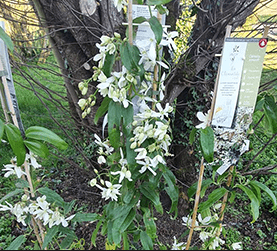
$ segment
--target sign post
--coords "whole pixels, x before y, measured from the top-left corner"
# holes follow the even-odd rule
[[[11,69],[9,61],[8,49],[4,42],[0,38],[0,77],[1,81],[0,86],[1,84],[1,101],[5,116],[6,122],[10,121],[9,116],[12,120],[15,126],[16,125],[20,130],[22,135],[24,135],[24,131],[23,124],[21,120],[20,113],[17,100],[14,86],[13,81]],[[1,21],[0,25],[4,30],[4,23],[5,22]]]

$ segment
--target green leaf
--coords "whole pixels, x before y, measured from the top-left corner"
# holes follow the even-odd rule
[[[199,212],[200,212],[209,208],[214,204],[220,199],[223,197],[227,190],[225,188],[221,187],[222,188],[219,188],[215,190],[208,195],[208,199],[205,202],[201,203],[200,202],[199,208]]]
[[[121,145],[120,130],[116,128],[112,128],[110,132],[109,131],[109,136],[108,136],[111,146],[115,148],[113,149],[118,149],[120,146]]]
[[[107,95],[103,100],[95,115],[94,119],[94,123],[97,124],[100,117],[101,117],[107,112],[109,105],[109,104],[112,99],[110,99]]]
[[[129,227],[136,215],[136,211],[133,209],[131,209],[131,210],[120,226],[119,230],[120,232],[121,233],[122,233]]]
[[[40,187],[42,188],[38,188],[38,190],[37,190],[40,194],[45,195],[47,199],[46,200],[50,203],[55,203],[57,206],[62,207],[63,207],[65,202],[64,201],[63,199],[59,194],[52,190],[46,187]]]
[[[1,26],[0,28],[0,39],[2,39],[4,43],[5,43],[9,50],[10,49],[12,51],[14,50],[14,46],[12,41],[11,39],[7,34]]]
[[[3,137],[5,126],[4,122],[0,119],[0,143],[2,138]]]
[[[138,17],[134,19],[133,18],[133,23],[136,23],[140,24],[148,20],[144,17],[140,16]]]
[[[145,231],[141,231],[140,234],[140,240],[144,250],[153,250],[153,244],[152,240]]]
[[[21,235],[19,236],[13,241],[12,242],[5,250],[18,250],[20,247],[27,239],[24,235]]]
[[[59,229],[59,231],[65,235],[66,236],[60,244],[60,246],[61,250],[65,250],[66,249],[71,245],[73,241],[78,239],[74,231],[69,228],[62,227],[60,224]]]
[[[153,240],[157,237],[156,232],[157,232],[157,228],[154,220],[151,216],[149,208],[145,208],[141,209],[144,211],[143,217],[143,221],[145,226],[147,235]]]
[[[149,5],[163,5],[168,3],[172,1],[173,0],[148,0],[147,3]]]
[[[198,181],[196,182],[189,187],[187,191],[188,197],[191,198],[195,195],[197,189]],[[213,183],[212,179],[208,178],[210,179],[202,180],[201,189],[201,195],[203,195],[203,192],[206,191],[207,187],[211,184]]]
[[[158,17],[153,16],[149,19],[149,23],[152,30],[154,32],[155,38],[157,42],[157,44],[161,44],[160,43],[162,39],[163,34],[163,30],[162,26],[160,22],[157,18]]]
[[[264,105],[263,105],[266,121],[267,127],[267,131],[269,129],[271,133],[275,134],[277,131],[277,122],[276,124],[277,118],[277,105],[276,105],[274,97],[271,95],[266,95],[265,98]]]
[[[103,219],[102,219],[97,223],[96,227],[93,232],[91,238],[91,242],[96,248],[96,243],[95,243],[98,231],[99,231],[99,229],[103,222]]]
[[[138,64],[140,59],[140,52],[138,48],[134,45],[130,45],[128,41],[124,41],[121,45],[120,48],[120,52],[121,60],[126,69],[132,73],[137,73],[141,76],[142,73],[144,72],[143,67],[143,66]]]
[[[52,240],[54,236],[58,233],[59,227],[60,226],[53,226],[53,227],[48,229],[47,234],[45,236],[43,244],[42,249],[45,249],[47,246]]]
[[[108,78],[112,75],[111,74],[115,60],[115,54],[112,54],[106,53],[105,60],[102,70],[106,77]]]
[[[64,205],[64,213],[65,215],[71,211],[76,201],[74,200],[73,200],[69,202],[65,202]]]
[[[1,203],[9,198],[19,194],[19,193],[23,193],[25,191],[22,189],[16,189],[12,191],[0,199],[0,203]]]
[[[108,132],[110,133],[113,128],[119,128],[121,119],[121,104],[113,101],[109,103],[108,114]]]
[[[68,145],[67,143],[56,134],[50,130],[43,127],[37,126],[30,126],[26,131],[26,137],[29,138],[38,140],[45,141],[53,145],[58,148],[58,149],[63,150],[67,149]]]
[[[189,137],[189,143],[192,145],[195,140],[195,136],[198,130],[196,130],[198,129],[194,127],[191,131]]]
[[[71,221],[74,222],[81,222],[88,221],[93,222],[99,219],[99,218],[98,214],[94,213],[77,213]]]
[[[273,206],[272,210],[276,210],[277,204],[276,197],[272,190],[267,187],[267,186],[260,182],[256,181],[250,181],[249,184],[255,186],[259,187],[261,189],[265,192],[266,192],[269,197],[272,201],[273,202]]]
[[[23,142],[23,138],[22,138],[20,130],[14,125],[12,124],[5,124],[5,131],[9,142],[13,151],[17,158],[17,165],[20,166],[24,163],[26,154],[26,150],[25,146]]]
[[[144,182],[139,188],[142,194],[151,201],[152,201],[156,209],[159,213],[163,214],[163,209],[160,201],[159,194],[160,193],[157,193],[151,184],[147,182]]]
[[[32,139],[28,139],[30,140],[25,140],[23,141],[25,145],[30,151],[39,156],[42,158],[46,158],[49,154],[49,151],[46,145],[39,141]]]
[[[260,205],[259,201],[253,192],[247,187],[243,185],[237,185],[237,187],[244,191],[251,201],[251,212],[253,219],[251,223],[253,223],[258,219],[259,215],[259,209]]]
[[[177,208],[178,204],[179,192],[178,188],[175,184],[176,182],[176,178],[173,173],[169,170],[167,168],[166,172],[162,172],[164,173],[162,174],[165,179],[166,183],[167,183],[168,187],[165,187],[165,190],[169,196],[171,200],[172,201],[171,206],[169,213],[173,213],[171,212],[175,211],[177,217]]]
[[[214,156],[214,133],[211,127],[207,127],[204,129],[200,128],[200,143],[201,151],[205,159],[208,163],[213,162]]]

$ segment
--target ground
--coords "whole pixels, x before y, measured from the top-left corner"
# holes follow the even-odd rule
[[[258,250],[269,249],[273,250],[272,246],[276,246],[276,236],[274,240],[274,233],[277,232],[277,220],[275,215],[268,212],[260,212],[260,217],[255,223],[251,224],[252,219],[250,214],[241,214],[241,210],[248,207],[249,201],[236,201],[231,210],[226,212],[223,223],[226,229],[233,230],[230,232],[226,232],[233,236],[238,234],[243,242],[244,249],[251,250]],[[51,186],[63,197],[65,201],[70,201],[74,199],[79,207],[83,206],[84,212],[91,213],[99,212],[105,202],[102,200],[98,190],[94,187],[90,187],[88,184],[93,177],[93,173],[84,169],[73,167],[65,169],[64,174],[61,178],[59,171],[54,172]],[[187,209],[194,205],[188,205],[186,201],[181,197],[178,208],[180,213],[176,220],[172,220],[170,215],[166,213],[170,206],[167,200],[163,201],[165,209],[163,215],[156,214],[157,234],[160,242],[170,248],[173,242],[173,237],[179,238],[184,233],[186,229],[182,222],[182,217],[186,215]],[[93,231],[97,223],[90,223],[86,222],[79,225],[76,229],[77,237],[85,239],[85,250],[105,250],[105,238],[98,233],[96,243],[96,247],[90,245],[90,239]],[[200,242],[195,233],[190,247],[199,247]],[[179,240],[186,243],[187,235]],[[223,249],[228,249],[228,244],[223,246]],[[158,245],[153,248],[159,250]]]

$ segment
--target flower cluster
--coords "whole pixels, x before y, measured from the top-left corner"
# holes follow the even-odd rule
[[[57,206],[54,211],[51,208],[51,204],[47,202],[45,194],[41,197],[37,197],[35,201],[25,194],[24,194],[19,202],[15,203],[13,207],[9,202],[5,201],[6,205],[0,204],[0,211],[9,211],[17,217],[17,222],[21,223],[25,226],[27,225],[25,220],[26,220],[29,214],[35,217],[35,219],[43,220],[43,224],[46,226],[48,224],[50,228],[55,225],[63,224],[64,228],[68,226],[68,221],[72,219],[75,215],[69,216],[71,217],[66,218],[61,214]],[[19,179],[24,175],[28,175],[23,171],[21,166],[17,166],[16,158],[11,158],[11,164],[4,165],[3,171],[7,171],[6,172],[3,177],[8,177],[11,175],[16,175]],[[31,152],[26,154],[25,162],[27,163],[27,171],[28,173],[31,167],[35,169],[42,167],[37,161],[36,157],[38,156]]]
[[[225,243],[225,241],[219,237],[218,232],[219,229],[221,233],[222,228],[219,228],[218,221],[219,221],[219,217],[217,212],[221,207],[222,203],[217,203],[212,207],[213,209],[213,215],[205,217],[204,220],[201,215],[202,214],[198,214],[197,218],[199,219],[195,221],[195,226],[194,230],[199,232],[199,238],[203,243],[203,248],[206,249],[215,250],[219,247]],[[182,224],[189,228],[190,228],[192,223],[192,219],[189,215],[187,216],[182,218],[182,219],[184,223]],[[232,248],[235,249],[241,249],[240,243],[233,243]]]
[[[28,215],[32,215],[37,219],[43,220],[43,224],[46,226],[48,224],[50,229],[53,225],[57,225],[62,224],[63,228],[68,226],[68,221],[72,219],[75,215],[71,215],[70,217],[66,218],[61,214],[58,207],[56,207],[55,211],[54,211],[50,209],[50,205],[51,204],[46,201],[46,196],[44,195],[41,197],[37,197],[36,201],[31,201],[29,197],[27,195],[23,195],[20,202],[18,202],[13,206],[9,203],[6,200],[6,205],[4,205],[0,204],[0,211],[9,211],[16,216],[17,220],[17,222],[21,223],[25,226],[27,225],[25,221]]]

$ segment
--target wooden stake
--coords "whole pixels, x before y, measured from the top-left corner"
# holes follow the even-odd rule
[[[189,249],[195,225],[198,207],[200,196],[202,182],[204,171],[204,157],[202,157],[198,181],[197,189],[195,197],[195,202],[193,211],[192,222],[189,234],[187,241],[186,250],[188,250]],[[221,60],[220,61],[218,69],[218,72],[215,84],[214,93],[212,101],[211,108],[209,113],[208,124],[206,125],[210,126],[212,120],[214,108],[215,107],[216,95],[218,86],[219,72],[220,72]],[[226,31],[225,38],[230,36],[231,31],[231,27],[229,24],[226,28]]]

